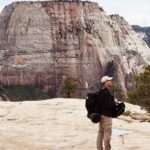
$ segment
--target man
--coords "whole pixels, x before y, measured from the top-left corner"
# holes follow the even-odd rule
[[[102,101],[98,104],[99,110],[100,115],[101,113],[101,117],[99,125],[99,129],[97,139],[97,150],[104,150],[103,146],[103,142],[104,142],[105,150],[110,150],[111,148],[111,143],[110,145],[112,130],[112,117],[111,119],[112,114],[112,110],[114,107],[116,103],[115,104],[114,98],[109,91],[109,90],[112,86],[112,81],[113,77],[105,76],[103,78],[102,76],[101,83],[103,84],[103,88],[100,90],[101,94],[100,93]]]

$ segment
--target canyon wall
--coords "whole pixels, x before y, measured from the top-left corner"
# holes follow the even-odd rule
[[[125,91],[132,88],[132,83],[130,80],[130,74],[139,72],[142,68],[150,62],[150,50],[146,43],[143,41],[142,37],[133,31],[131,26],[121,17],[117,15],[108,16],[104,10],[96,3],[91,2],[49,1],[38,1],[36,2],[16,2],[9,5],[4,8],[0,15],[0,83],[6,85],[33,85],[42,87],[44,91],[49,91],[54,96],[61,96],[60,87],[65,77],[68,76],[72,77],[78,86],[77,90],[73,97],[84,97],[87,91],[93,91],[98,89],[100,85],[100,78],[106,74],[114,76],[114,82],[120,84],[123,90]]]

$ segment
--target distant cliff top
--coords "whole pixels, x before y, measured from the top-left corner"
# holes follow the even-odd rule
[[[10,3],[9,5],[14,4],[28,4],[26,3],[31,4],[44,3],[51,3],[55,2],[60,3],[79,3],[77,4],[82,3],[82,4],[89,3],[98,5],[98,3],[97,2],[87,1],[73,0],[54,0],[44,1],[40,1],[36,0],[38,1],[34,1],[30,0],[32,1],[18,1]]]
[[[150,27],[143,27],[136,25],[132,25],[133,29],[137,32],[141,32],[145,33],[146,37],[144,39],[149,46],[150,48]]]

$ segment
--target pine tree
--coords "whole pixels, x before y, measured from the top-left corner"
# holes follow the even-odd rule
[[[126,98],[124,93],[120,85],[114,85],[111,90],[111,92],[114,96],[116,98],[120,101],[125,101]]]
[[[145,72],[140,73],[140,74],[135,76],[134,78],[136,81],[136,88],[132,90],[132,91],[128,93],[129,101],[130,102],[141,106],[148,110],[150,113],[150,66],[147,66],[144,71]]]
[[[71,77],[66,77],[62,84],[61,85],[61,91],[66,94],[69,99],[71,95],[73,93],[74,93],[77,87],[75,83]]]

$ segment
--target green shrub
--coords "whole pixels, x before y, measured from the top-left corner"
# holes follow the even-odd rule
[[[73,79],[73,78],[67,76],[64,80],[60,87],[60,90],[66,95],[67,95],[68,98],[70,98],[71,94],[74,93],[77,87],[77,86],[74,80]]]
[[[41,91],[43,90],[38,87],[29,85],[24,86],[20,85],[12,85],[10,86],[3,86],[3,91],[5,91],[5,92],[11,101],[16,101],[31,100],[39,100],[46,99],[50,98],[50,95],[48,93]]]
[[[131,115],[131,111],[127,110],[122,114],[125,116],[130,116]]]
[[[120,85],[115,85],[111,88],[111,92],[114,96],[114,97],[118,99],[118,100],[125,101],[126,97],[125,99],[125,95]]]
[[[150,66],[148,66],[144,69],[146,70],[133,78],[135,79],[137,86],[136,84],[136,88],[129,92],[128,93],[128,101],[131,103],[139,105],[145,108],[146,109],[150,112]]]

